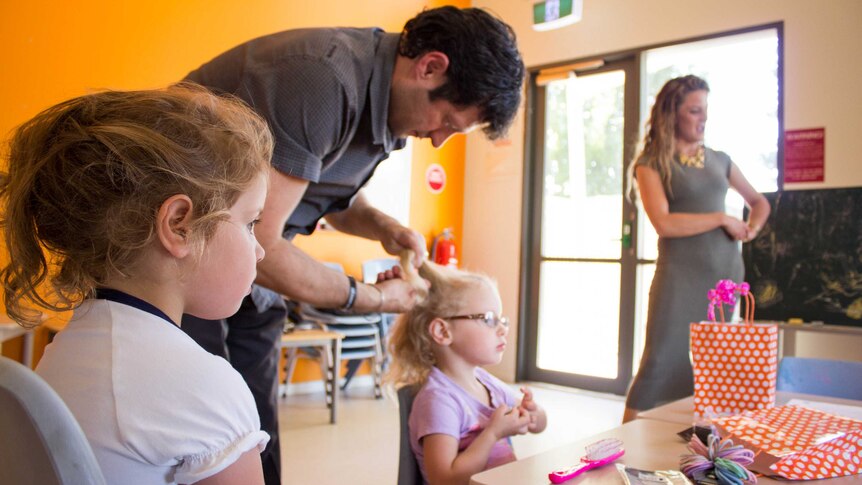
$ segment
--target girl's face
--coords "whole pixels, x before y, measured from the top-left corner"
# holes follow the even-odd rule
[[[689,93],[685,96],[676,114],[676,137],[681,141],[689,143],[693,143],[702,142],[704,138],[705,124],[707,120],[707,91],[703,90],[697,90]]]
[[[483,315],[489,312],[493,313],[494,318],[490,321],[479,318],[445,318],[450,324],[452,339],[451,347],[456,354],[472,365],[479,366],[495,364],[500,362],[507,343],[508,324],[501,322],[501,301],[496,290],[486,283],[482,282],[466,290],[463,295],[465,303],[456,316],[466,316]]]
[[[264,251],[254,235],[254,227],[262,210],[267,190],[267,180],[262,174],[247,190],[243,192],[229,211],[229,219],[218,224],[215,235],[205,245],[200,262],[187,280],[189,296],[186,300],[185,312],[204,319],[221,319],[232,315],[238,310],[242,300],[249,293],[256,276],[256,264],[264,258]]]

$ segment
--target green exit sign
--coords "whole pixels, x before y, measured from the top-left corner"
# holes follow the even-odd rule
[[[534,3],[533,8],[533,28],[540,31],[549,30],[572,24],[580,20],[582,16],[582,0],[546,0]]]

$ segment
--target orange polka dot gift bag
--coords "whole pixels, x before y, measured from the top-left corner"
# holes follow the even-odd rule
[[[753,324],[754,299],[747,282],[737,284],[730,280],[720,280],[708,294],[709,304],[707,314],[709,321],[690,324],[690,349],[694,380],[694,410],[696,415],[705,417],[734,414],[744,411],[770,408],[775,406],[778,347],[778,327],[774,324]],[[746,299],[744,322],[725,323],[724,305],[729,305],[731,316],[740,297]],[[715,314],[716,306],[719,310],[720,322],[716,321]]]
[[[758,455],[750,469],[764,475],[792,480],[811,480],[853,476],[853,480],[840,483],[862,483],[862,468],[862,421],[835,415],[802,406],[787,405],[766,409],[744,412],[739,415],[714,419],[713,423],[723,431],[723,435],[732,436],[734,440],[753,450],[758,450]]]

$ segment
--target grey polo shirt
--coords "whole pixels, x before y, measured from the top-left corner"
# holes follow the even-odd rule
[[[223,92],[233,93],[247,102],[269,122],[275,138],[274,167],[288,175],[310,181],[306,192],[286,224],[284,236],[291,239],[295,234],[311,234],[320,217],[328,213],[346,209],[356,193],[368,180],[376,167],[391,151],[403,148],[405,140],[393,138],[387,124],[389,94],[399,35],[386,33],[379,29],[328,28],[291,30],[262,37],[236,47],[217,57],[189,74],[186,79]]]
[[[327,28],[292,30],[269,35],[242,44],[222,54],[189,74],[186,79],[206,86],[217,92],[232,93],[245,101],[267,120],[276,139],[272,165],[285,174],[310,181],[306,191],[285,225],[284,236],[289,239],[298,234],[311,234],[320,218],[328,213],[347,209],[358,191],[372,175],[376,167],[390,152],[404,147],[406,140],[393,138],[387,123],[389,95],[399,36],[374,28]],[[281,303],[281,296],[256,284],[251,296],[260,312]]]

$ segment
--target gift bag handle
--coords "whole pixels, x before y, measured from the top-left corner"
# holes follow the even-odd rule
[[[744,282],[737,284],[731,280],[719,280],[714,289],[710,289],[707,295],[710,302],[708,307],[707,316],[710,321],[716,322],[714,308],[718,304],[721,323],[726,323],[723,308],[724,304],[735,305],[737,301],[736,294],[746,298],[746,308],[743,322],[749,325],[753,325],[754,311],[755,307],[754,298],[748,283]]]
[[[746,313],[744,323],[751,325],[753,324],[754,320],[755,300],[753,295],[750,290],[742,293],[745,297],[746,301]]]

